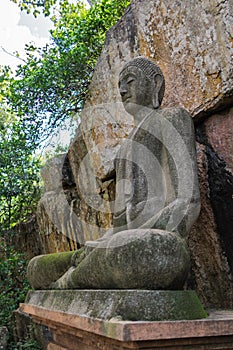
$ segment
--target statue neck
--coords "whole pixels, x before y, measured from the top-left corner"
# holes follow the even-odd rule
[[[143,121],[145,117],[147,117],[153,110],[154,112],[154,108],[145,106],[141,108],[134,114],[134,123],[136,127]]]

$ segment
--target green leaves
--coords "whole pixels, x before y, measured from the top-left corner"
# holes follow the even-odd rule
[[[11,0],[19,6],[22,11],[24,10],[28,13],[30,13],[32,12],[34,16],[36,16],[40,13],[43,12],[47,17],[50,13],[50,9],[56,4],[57,0]]]
[[[10,342],[7,348],[12,350],[21,349],[21,344],[16,344],[20,346],[19,347],[14,344],[13,336],[15,325],[13,321],[12,313],[17,309],[20,302],[24,302],[27,292],[30,288],[28,281],[26,279],[26,269],[28,262],[23,253],[17,252],[14,248],[10,246],[8,240],[6,240],[4,236],[0,230],[0,326],[7,326],[10,336]],[[39,347],[35,347],[31,346],[30,349],[39,349]],[[33,342],[27,342],[33,346]]]
[[[34,155],[33,145],[27,143],[23,127],[20,119],[10,114],[5,110],[0,108],[0,147],[1,151],[0,158],[0,229],[6,230],[12,227],[17,223],[26,219],[28,215],[34,212],[36,204],[38,200],[40,192],[39,183],[40,159]]]
[[[51,44],[41,49],[36,48],[32,45],[26,45],[25,50],[27,55],[26,63],[18,66],[15,79],[9,76],[7,80],[11,80],[6,100],[16,115],[23,116],[24,127],[27,140],[38,144],[50,134],[56,127],[60,127],[66,119],[71,118],[82,109],[96,62],[102,49],[107,29],[114,25],[129,4],[129,0],[107,0],[97,1],[89,10],[80,0],[76,4],[63,0],[59,4],[59,13],[52,17],[54,22],[54,29],[51,33]],[[51,7],[56,1],[41,1],[39,7]],[[28,6],[34,6],[35,3],[22,0],[17,2]]]

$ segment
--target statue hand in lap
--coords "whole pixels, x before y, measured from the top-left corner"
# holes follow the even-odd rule
[[[126,64],[120,74],[119,81],[119,89],[125,110],[134,116],[135,126],[130,135],[122,144],[115,160],[116,182],[116,196],[113,221],[113,229],[108,231],[103,237],[95,241],[87,242],[82,258],[77,260],[61,277],[52,281],[48,288],[113,288],[176,289],[182,289],[189,270],[189,255],[185,239],[189,231],[199,214],[200,204],[196,165],[195,144],[193,125],[191,118],[185,110],[180,108],[160,108],[165,88],[165,82],[162,72],[154,62],[143,57],[137,57]],[[29,266],[29,270],[36,269],[36,263],[32,261]],[[35,257],[39,259],[44,257]]]

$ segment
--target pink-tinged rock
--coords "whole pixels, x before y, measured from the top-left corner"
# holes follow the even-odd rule
[[[205,125],[206,134],[209,142],[216,152],[217,152],[218,156],[224,160],[226,164],[226,168],[233,173],[233,108],[225,111],[221,113],[216,113],[206,120]]]

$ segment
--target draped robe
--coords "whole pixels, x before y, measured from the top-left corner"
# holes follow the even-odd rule
[[[127,139],[123,142],[115,160],[116,178],[116,195],[113,224],[115,232],[137,228],[152,228],[178,232],[184,238],[199,215],[200,205],[200,199],[197,172],[194,131],[192,120],[188,112],[180,108],[153,109],[133,130]]]

